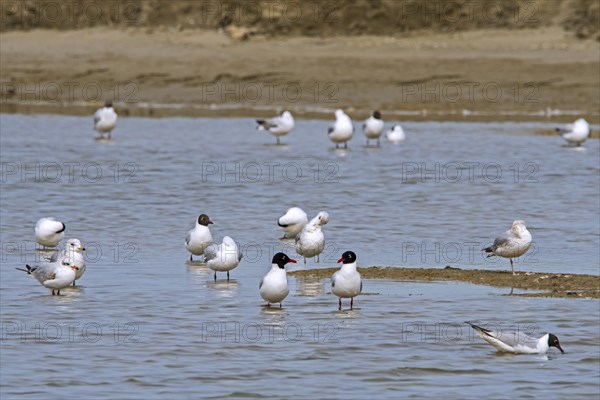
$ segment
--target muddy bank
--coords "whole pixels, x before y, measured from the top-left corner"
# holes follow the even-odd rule
[[[357,268],[364,279],[412,280],[421,281],[459,281],[475,284],[538,291],[534,293],[513,293],[514,296],[535,297],[590,298],[600,298],[600,277],[592,275],[522,272],[514,275],[509,271],[485,270],[466,270],[450,267],[436,269],[385,267]],[[326,268],[288,272],[292,276],[300,276],[318,278],[329,278],[339,268]]]

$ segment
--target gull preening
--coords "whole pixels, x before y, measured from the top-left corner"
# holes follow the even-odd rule
[[[369,147],[369,140],[373,139],[377,141],[377,147],[381,146],[380,145],[380,138],[382,134],[384,126],[384,123],[380,112],[376,110],[372,114],[363,124],[363,132],[366,137],[366,146]]]
[[[518,258],[527,252],[532,242],[532,237],[526,226],[525,222],[521,220],[517,220],[513,222],[511,229],[500,236],[496,237],[492,245],[482,250],[490,254],[486,257],[497,256],[509,258],[513,274],[515,275],[513,260],[513,258]]]
[[[589,123],[583,118],[578,118],[573,124],[569,124],[562,128],[556,128],[556,131],[571,145],[577,146],[581,146],[585,140],[589,137],[590,131]]]
[[[287,274],[285,270],[285,265],[288,263],[296,263],[296,260],[290,258],[284,253],[279,252],[273,256],[271,268],[267,274],[262,278],[259,284],[259,291],[261,296],[267,303],[267,308],[273,303],[279,303],[281,309],[282,305],[281,302],[286,298],[289,293]]]
[[[186,248],[190,253],[190,261],[193,261],[193,255],[202,256],[208,246],[212,244],[213,240],[208,225],[213,223],[206,214],[201,214],[197,220],[194,229],[190,230],[187,235],[185,241]]]
[[[294,127],[295,123],[294,119],[292,115],[289,111],[283,111],[281,115],[266,120],[258,119],[256,121],[258,125],[256,129],[267,131],[274,135],[276,139],[276,144],[280,145],[280,137],[288,134]]]
[[[322,231],[322,226],[328,223],[329,219],[329,216],[327,212],[321,211],[308,223],[296,237],[295,242],[295,249],[298,254],[304,257],[304,263],[306,266],[306,258],[308,258],[320,255],[324,249],[324,235]],[[320,262],[319,257],[316,262]]]
[[[55,252],[50,258],[46,260],[53,263],[61,260],[77,267],[75,279],[73,281],[73,286],[75,286],[75,281],[81,278],[84,273],[86,269],[85,259],[82,253],[85,249],[82,244],[80,240],[75,238],[71,238],[66,241],[65,247],[62,253]]]
[[[346,251],[338,261],[338,263],[343,262],[342,267],[332,275],[331,281],[332,291],[333,294],[339,297],[339,310],[342,310],[342,298],[351,298],[350,303],[350,309],[353,309],[353,298],[362,292],[362,282],[360,273],[357,271],[356,254],[351,251]]]
[[[70,263],[69,260],[61,258],[53,262],[44,262],[39,265],[34,266],[26,265],[26,269],[16,268],[17,270],[21,270],[32,276],[45,287],[52,290],[52,295],[55,295],[55,289],[57,295],[60,295],[60,290],[72,284],[76,277],[77,266]]]
[[[278,224],[282,229],[284,233],[283,239],[294,239],[300,232],[308,222],[308,218],[306,213],[302,209],[298,207],[293,207],[288,209],[286,213],[278,219]]]
[[[35,238],[36,242],[46,247],[56,247],[60,241],[64,238],[64,232],[66,228],[65,224],[53,218],[47,217],[49,218],[42,218],[37,221],[35,228]]]
[[[396,144],[404,141],[405,139],[405,134],[403,128],[399,125],[395,125],[385,133],[386,139],[392,143]]]
[[[556,347],[562,354],[564,352],[560,345],[558,338],[554,334],[548,333],[539,338],[535,338],[520,332],[516,332],[504,333],[490,330],[480,327],[469,322],[464,322],[473,328],[479,335],[483,339],[492,345],[500,352],[505,352],[521,354],[546,354],[550,347]]]
[[[335,111],[336,122],[333,125],[329,127],[328,132],[329,139],[334,142],[337,149],[339,146],[339,144],[343,143],[345,148],[347,148],[347,142],[352,138],[354,131],[354,126],[352,120],[343,110],[339,109]]]
[[[233,239],[229,236],[225,236],[222,241],[222,243],[218,245],[214,244],[209,245],[205,250],[204,255],[204,260],[209,268],[214,271],[214,279],[216,282],[217,276],[217,272],[227,272],[227,281],[230,277],[229,271],[237,267],[242,258],[241,250]]]
[[[111,100],[106,100],[104,107],[100,108],[95,112],[94,117],[94,129],[101,134],[100,139],[104,139],[104,134],[108,132],[108,139],[111,139],[111,134],[112,130],[116,127],[117,119],[117,114],[113,108],[113,104]]]

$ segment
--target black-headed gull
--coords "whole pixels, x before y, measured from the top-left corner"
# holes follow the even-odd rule
[[[363,127],[363,132],[366,137],[366,145],[368,148],[370,139],[376,139],[378,148],[380,145],[380,138],[383,132],[384,124],[380,111],[373,111],[372,115],[364,122]]]
[[[399,125],[394,125],[391,130],[386,131],[385,135],[387,140],[395,144],[399,143],[405,140],[405,134],[403,128]]]
[[[72,264],[67,260],[60,259],[56,261],[47,263],[45,262],[35,266],[26,265],[26,269],[16,268],[18,270],[26,272],[34,277],[45,287],[52,290],[52,295],[55,295],[55,290],[57,291],[56,295],[60,295],[60,289],[67,287],[75,280],[78,267]]]
[[[66,241],[65,247],[62,253],[55,252],[51,257],[47,258],[47,261],[52,262],[56,262],[60,259],[61,260],[77,267],[75,280],[73,282],[73,286],[75,286],[75,281],[81,278],[84,273],[86,269],[85,259],[82,253],[85,249],[82,244],[80,240],[75,238],[71,238]]]
[[[276,140],[276,144],[280,145],[280,137],[288,134],[294,127],[295,123],[294,119],[292,115],[289,111],[283,111],[281,115],[273,118],[264,120],[258,119],[256,121],[258,125],[256,129],[268,131],[275,136]]]
[[[220,245],[212,244],[207,247],[204,253],[204,260],[209,268],[214,271],[214,279],[216,282],[217,276],[216,272],[227,272],[227,281],[230,278],[229,271],[237,267],[242,258],[241,249],[238,247],[236,242],[229,236],[225,236]]]
[[[94,117],[94,129],[101,134],[100,139],[103,139],[105,133],[108,133],[108,139],[111,139],[111,131],[115,128],[117,121],[117,114],[113,108],[113,104],[111,100],[106,100],[104,107],[100,108],[95,112]]]
[[[324,249],[324,236],[322,230],[322,226],[328,223],[329,219],[329,216],[327,212],[321,211],[306,225],[296,237],[295,242],[295,249],[298,254],[304,257],[304,263],[306,266],[306,258],[308,258],[320,255]],[[317,262],[320,262],[319,257]]]
[[[507,352],[521,354],[544,354],[548,351],[550,347],[556,347],[562,354],[564,352],[560,345],[558,338],[554,334],[548,333],[538,339],[527,335],[521,332],[502,333],[485,329],[469,322],[464,322],[478,332],[479,336],[496,348],[499,352]]]
[[[339,309],[342,310],[342,298],[351,298],[350,304],[350,308],[353,309],[353,298],[362,292],[362,282],[360,274],[357,270],[356,255],[353,251],[346,251],[338,261],[338,263],[343,262],[342,267],[332,275],[331,282],[333,294],[339,297]]]
[[[490,246],[482,250],[489,253],[488,257],[497,256],[509,258],[513,274],[515,275],[513,260],[513,258],[518,258],[527,252],[532,242],[532,237],[526,226],[525,222],[521,220],[517,220],[513,222],[511,229],[507,231],[503,234],[495,238],[494,243]]]
[[[296,264],[296,260],[290,258],[284,253],[281,252],[274,255],[271,268],[267,274],[262,278],[259,284],[259,291],[261,296],[267,303],[267,307],[270,307],[270,303],[279,303],[281,309],[282,305],[281,302],[286,298],[289,293],[289,290],[285,265],[290,262]]]
[[[190,261],[193,261],[193,255],[199,256],[203,255],[207,247],[212,244],[213,240],[208,225],[213,223],[206,214],[201,214],[198,218],[194,229],[190,230],[187,235],[185,241],[186,248],[190,253]]]
[[[344,148],[347,148],[347,142],[352,138],[354,131],[354,126],[352,120],[343,110],[339,109],[335,111],[336,122],[333,125],[329,127],[328,132],[329,139],[336,144],[336,148],[338,148],[340,143],[344,143]]]
[[[584,118],[578,118],[573,124],[569,124],[563,128],[556,128],[556,130],[570,145],[579,146],[589,137],[590,129],[589,124]]]
[[[284,235],[282,239],[294,239],[297,235],[304,227],[308,223],[308,219],[307,215],[301,208],[297,207],[293,207],[288,209],[285,215],[281,216],[278,220],[278,224],[282,229],[284,231]]]
[[[46,247],[56,247],[60,241],[64,238],[64,232],[66,228],[65,224],[53,218],[47,217],[49,218],[42,218],[37,221],[35,228],[35,238],[36,242]]]

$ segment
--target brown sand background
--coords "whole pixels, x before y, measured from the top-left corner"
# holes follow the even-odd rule
[[[600,105],[600,35],[598,31],[600,3],[592,0],[552,0],[524,1],[487,0],[429,1],[413,0],[385,1],[187,1],[72,1],[58,8],[56,2],[0,0],[2,19],[0,42],[0,104],[3,112],[40,112],[88,114],[108,97],[114,99],[120,115],[255,116],[290,108],[298,117],[328,117],[335,108],[343,108],[357,118],[364,118],[372,109],[380,109],[386,119],[541,120],[571,121],[580,116],[598,124]],[[561,110],[567,114],[553,115],[552,110]]]

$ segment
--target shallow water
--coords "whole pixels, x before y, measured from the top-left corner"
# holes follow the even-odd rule
[[[291,291],[282,309],[262,309],[257,286],[275,251],[283,250],[296,257],[291,244],[277,240],[281,235],[274,221],[290,206],[301,206],[312,216],[324,209],[331,215],[325,230],[327,247],[319,265],[332,267],[345,249],[356,251],[360,265],[509,269],[509,260],[485,259],[479,250],[518,219],[525,219],[536,242],[528,254],[515,262],[516,270],[599,274],[599,141],[588,141],[583,149],[564,148],[560,137],[543,137],[527,134],[552,125],[536,123],[404,123],[408,141],[397,146],[384,142],[382,148],[365,148],[362,136],[357,134],[347,151],[333,151],[325,133],[328,121],[300,121],[283,146],[273,146],[274,140],[246,119],[152,119],[122,118],[111,142],[94,142],[90,118],[1,115],[2,194],[2,261],[0,291],[2,302],[2,398],[81,397],[174,398],[219,397],[317,397],[321,398],[414,397],[524,396],[590,397],[598,392],[599,341],[597,300],[514,298],[504,289],[453,283],[426,283],[368,280],[364,284],[366,295],[356,298],[356,310],[339,312],[327,281],[290,278]],[[14,268],[40,259],[32,241],[35,220],[52,215],[67,223],[67,237],[79,237],[87,248],[88,270],[77,286],[56,297]],[[231,236],[244,247],[244,258],[228,284],[221,275],[215,284],[211,272],[197,262],[190,264],[182,240],[202,211],[211,216],[213,237]],[[473,335],[465,319],[501,327],[554,332],[568,353],[562,356],[553,348],[547,356],[498,356],[492,347]]]

